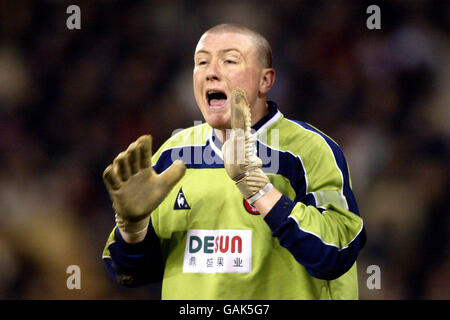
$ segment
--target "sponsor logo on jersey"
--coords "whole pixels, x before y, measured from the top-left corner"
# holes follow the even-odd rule
[[[188,273],[247,273],[251,272],[252,266],[252,230],[246,230],[223,229],[217,230],[192,229],[188,231],[184,259],[183,272]]]
[[[248,203],[248,202],[244,197],[243,201],[244,209],[245,207],[246,211],[253,215],[260,215],[260,213],[255,207]]]

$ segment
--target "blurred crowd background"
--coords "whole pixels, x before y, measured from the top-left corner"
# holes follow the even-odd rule
[[[0,0],[0,299],[159,299],[160,283],[129,290],[112,282],[103,265],[101,254],[106,240],[115,223],[110,201],[101,178],[104,169],[116,155],[142,134],[152,133],[155,151],[177,128],[186,128],[203,119],[196,106],[192,90],[193,52],[198,39],[206,29],[223,22],[242,23],[264,34],[272,45],[277,79],[269,98],[277,102],[285,117],[309,122],[331,136],[343,149],[350,167],[354,190],[367,231],[368,241],[358,260],[361,299],[450,299],[449,220],[449,132],[450,72],[449,29],[450,3],[446,1],[195,1],[10,1]],[[81,30],[68,30],[66,7],[76,3],[81,9]],[[381,30],[368,30],[366,7],[377,3],[381,10]],[[69,290],[66,286],[68,265],[78,265],[81,270],[81,290]],[[369,290],[367,267],[377,265],[381,272],[381,288]]]

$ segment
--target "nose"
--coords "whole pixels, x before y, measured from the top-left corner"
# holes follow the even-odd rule
[[[207,81],[211,81],[216,80],[216,81],[220,80],[220,73],[218,69],[217,65],[215,62],[211,61],[211,62],[208,66],[208,68],[206,72],[206,79]]]

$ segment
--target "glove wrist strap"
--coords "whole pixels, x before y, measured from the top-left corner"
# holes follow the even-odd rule
[[[262,197],[273,188],[273,185],[271,183],[267,183],[265,187],[260,190],[254,195],[248,199],[246,200],[250,203],[249,204],[253,205],[254,201],[255,202]]]
[[[116,214],[116,224],[121,231],[125,233],[128,237],[133,238],[137,238],[143,233],[147,230],[149,223],[149,216],[145,217],[144,218],[140,220],[135,222],[131,222],[127,220],[122,218],[120,215]]]
[[[128,232],[122,229],[120,230],[123,232],[131,239],[135,239],[140,237],[140,235],[144,233],[145,232],[146,232],[148,226],[145,227],[145,228],[139,231],[135,232]]]

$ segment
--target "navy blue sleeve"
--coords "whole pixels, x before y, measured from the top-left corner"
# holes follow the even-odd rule
[[[297,202],[292,201],[287,197],[284,194],[267,215],[264,219],[271,229],[274,237],[277,237],[281,245],[287,249],[294,257],[297,261],[305,267],[307,272],[312,276],[320,279],[331,280],[335,279],[339,277],[349,270],[356,260],[360,250],[365,245],[365,231],[364,227],[354,239],[345,248],[341,248],[325,243],[315,235],[311,233],[301,229],[297,221],[289,216]],[[305,210],[318,210],[310,206]]]
[[[160,241],[154,230],[150,219],[149,227],[146,236],[143,241],[133,244],[128,243],[124,241],[118,229],[115,229],[115,241],[110,244],[108,248],[111,256],[103,259],[108,272],[117,283],[129,287],[134,287],[154,282],[158,282],[162,280],[164,269],[164,263],[160,245]]]

